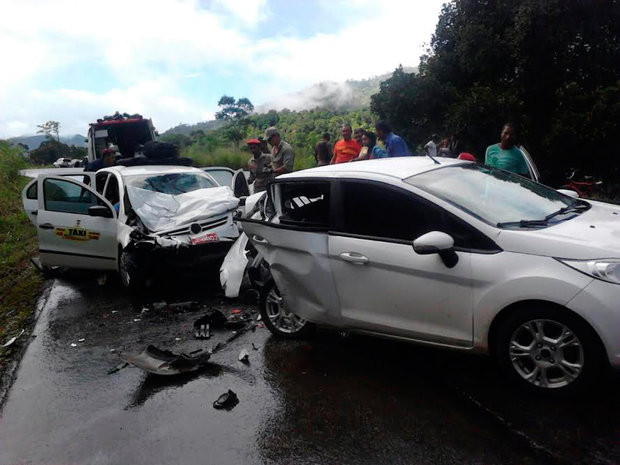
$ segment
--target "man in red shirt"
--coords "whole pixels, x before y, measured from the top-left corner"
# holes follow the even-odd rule
[[[346,124],[341,127],[341,132],[343,139],[337,141],[334,147],[334,154],[330,163],[331,164],[348,162],[357,157],[360,153],[361,147],[356,141],[351,138],[352,133],[352,129],[350,125]]]

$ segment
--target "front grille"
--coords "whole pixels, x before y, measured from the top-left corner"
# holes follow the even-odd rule
[[[222,218],[214,219],[198,222],[196,222],[201,228],[201,232],[221,226],[226,224],[228,220],[227,216]],[[181,228],[161,233],[158,233],[158,236],[175,236],[193,234],[190,230],[190,225]]]

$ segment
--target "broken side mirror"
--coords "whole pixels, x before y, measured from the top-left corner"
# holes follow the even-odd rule
[[[419,237],[413,241],[413,248],[416,253],[421,255],[438,254],[444,263],[449,268],[453,268],[458,262],[458,256],[454,250],[454,241],[452,237],[444,232],[436,231],[431,231]]]
[[[88,214],[89,216],[109,218],[113,218],[113,215],[111,211],[107,206],[100,205],[96,205],[94,206],[90,206],[88,209]]]

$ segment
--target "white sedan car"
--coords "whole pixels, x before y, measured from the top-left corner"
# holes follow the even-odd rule
[[[275,214],[266,220],[242,219],[244,232],[269,264],[274,281],[264,294],[261,310],[268,328],[277,335],[291,337],[305,333],[313,323],[419,343],[493,355],[513,380],[537,391],[577,391],[598,377],[606,366],[620,367],[620,206],[571,198],[547,187],[511,173],[457,160],[441,159],[439,163],[422,156],[325,166],[281,176],[268,188]]]
[[[58,177],[44,172],[26,186],[22,193],[24,207],[32,222],[37,226],[41,263],[43,267],[62,266],[74,268],[105,270],[119,270],[124,286],[138,287],[154,272],[221,261],[239,234],[233,215],[239,203],[230,187],[219,185],[210,175],[199,169],[181,166],[141,166],[133,167],[115,166],[92,173],[69,169]]]

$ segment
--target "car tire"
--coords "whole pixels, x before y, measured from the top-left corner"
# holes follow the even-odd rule
[[[280,292],[272,278],[265,285],[261,293],[260,304],[260,313],[262,320],[271,333],[279,337],[289,339],[294,339],[301,338],[310,334],[314,328],[314,324],[311,323],[286,310]]]
[[[521,309],[515,312],[502,322],[497,331],[495,354],[502,369],[514,382],[533,392],[551,394],[570,394],[580,392],[589,387],[601,376],[604,366],[604,351],[594,331],[582,319],[566,310],[552,307]]]
[[[119,272],[122,284],[126,288],[130,290],[137,290],[143,287],[145,281],[143,275],[140,271],[134,255],[130,252],[126,250],[121,250],[119,258]]]

